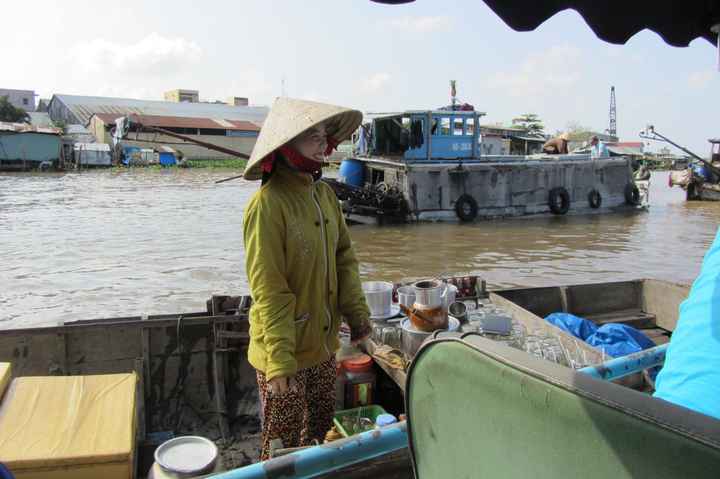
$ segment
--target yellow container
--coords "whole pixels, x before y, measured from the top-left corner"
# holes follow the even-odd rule
[[[12,372],[11,363],[0,363],[0,399],[2,398],[10,382],[12,376]]]
[[[136,375],[132,374],[120,374],[85,376],[24,377],[13,380],[0,407],[0,459],[18,479],[129,479],[133,477],[133,462],[135,442]]]

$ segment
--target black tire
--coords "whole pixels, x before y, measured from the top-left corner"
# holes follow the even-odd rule
[[[599,209],[602,203],[602,197],[598,190],[594,189],[589,192],[588,197],[589,206],[594,209]]]
[[[469,222],[475,220],[477,216],[478,212],[478,205],[475,199],[471,196],[467,194],[463,194],[456,200],[455,205],[455,210],[456,214],[461,221],[465,222]]]
[[[570,207],[570,196],[568,192],[565,188],[561,187],[557,187],[550,190],[549,195],[549,207],[553,214],[559,215],[563,215],[567,213]]]
[[[640,193],[638,187],[633,183],[628,183],[625,188],[625,199],[627,204],[630,205],[636,206],[640,204]]]

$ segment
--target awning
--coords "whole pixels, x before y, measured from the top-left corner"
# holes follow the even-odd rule
[[[684,47],[697,38],[704,38],[713,44],[717,42],[720,25],[720,2],[713,0],[686,0],[682,2],[675,0],[639,0],[629,1],[612,0],[606,1],[588,0],[483,0],[510,27],[518,31],[532,31],[551,17],[565,9],[572,9],[578,12],[598,37],[610,43],[623,44],[641,30],[648,29],[657,33],[670,45]],[[398,4],[409,3],[415,0],[371,0],[377,3]],[[437,8],[442,8],[442,2],[436,2]]]
[[[644,29],[652,30],[662,37],[668,44],[679,47],[686,46],[695,38],[703,38],[716,45],[718,35],[711,30],[713,26],[720,24],[720,2],[704,0],[686,0],[682,2],[670,0],[636,0],[631,2],[615,0],[606,1],[588,0],[553,0],[537,1],[515,0],[483,0],[510,27],[518,31],[532,31],[548,19],[561,11],[568,9],[576,10],[600,39],[616,44],[624,44],[634,35]]]

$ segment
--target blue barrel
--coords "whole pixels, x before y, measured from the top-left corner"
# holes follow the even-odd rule
[[[176,159],[174,154],[170,152],[160,152],[159,155],[159,161],[160,165],[165,166],[172,166],[177,164]]]
[[[354,159],[344,159],[341,163],[338,178],[339,181],[354,187],[364,187],[364,166],[361,161]]]

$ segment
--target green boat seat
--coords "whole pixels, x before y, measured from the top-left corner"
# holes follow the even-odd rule
[[[613,383],[597,380],[568,368],[532,357],[523,352],[472,334],[465,336],[445,334],[425,344],[417,354],[408,373],[406,388],[409,443],[417,479],[474,478],[656,478],[717,478],[720,473],[720,421],[707,416]]]

